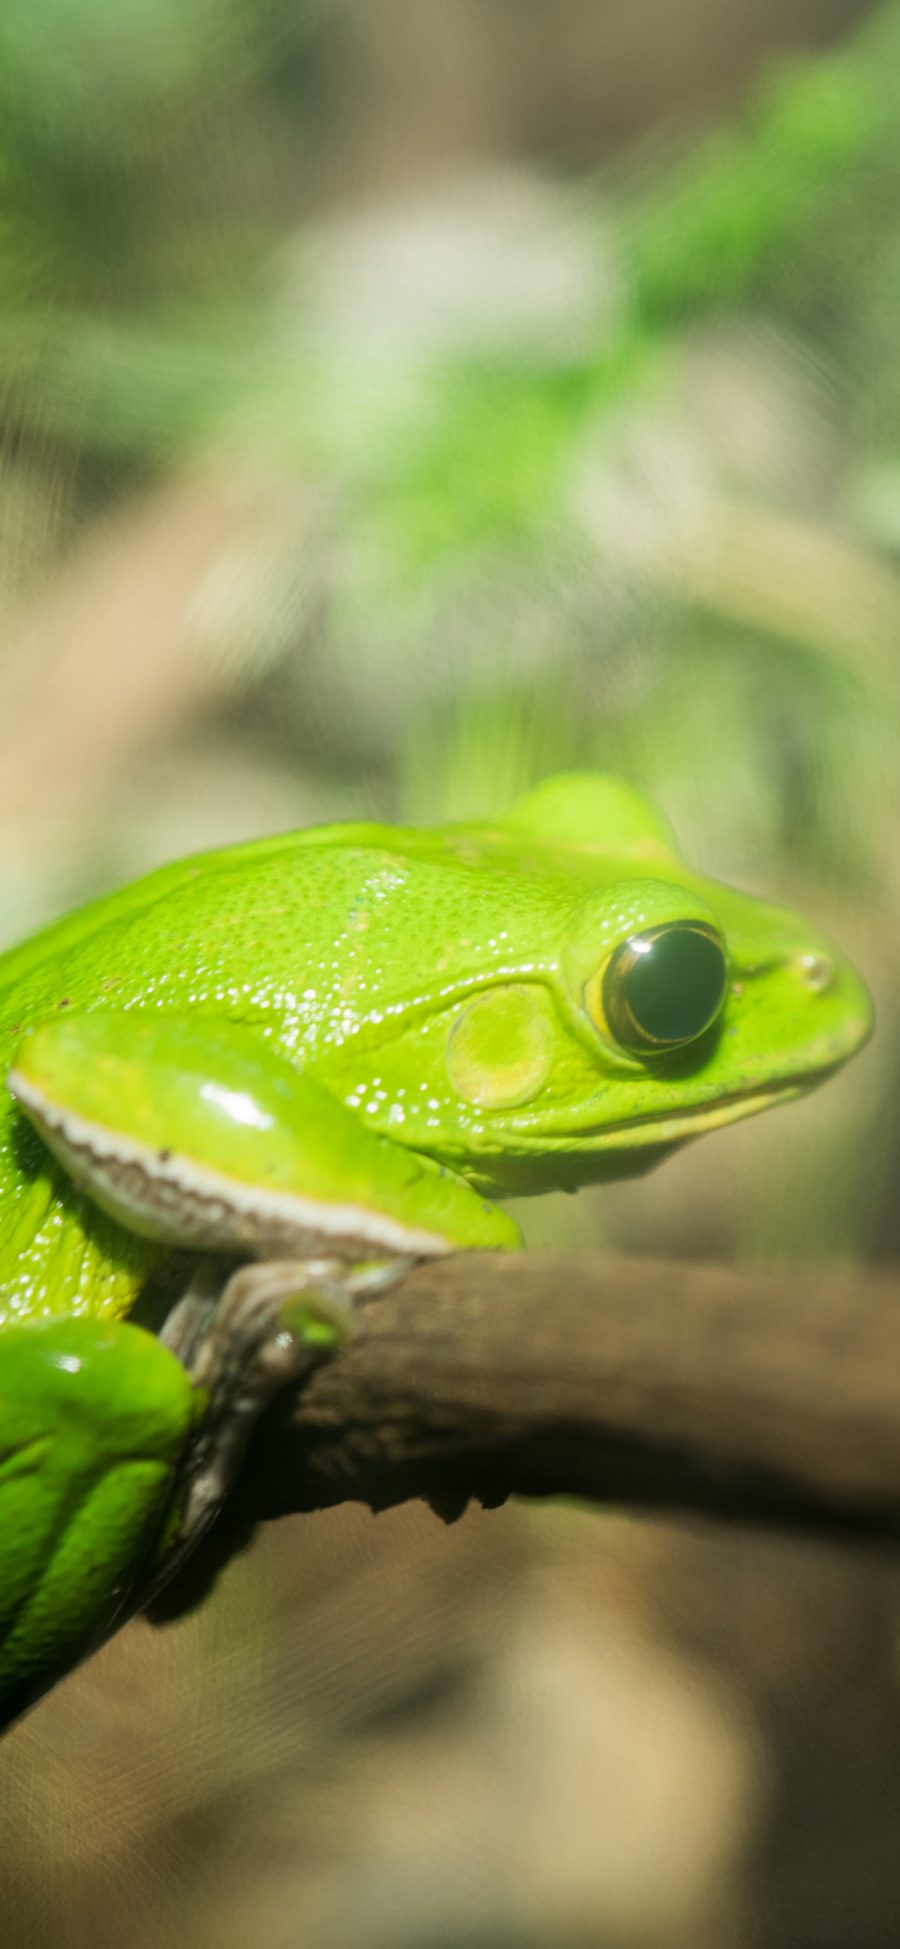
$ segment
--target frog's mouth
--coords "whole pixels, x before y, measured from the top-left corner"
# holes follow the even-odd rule
[[[843,1067],[844,1058],[833,1057],[814,1071],[777,1076],[720,1094],[710,1093],[693,1103],[659,1104],[642,1112],[617,1117],[612,1110],[602,1121],[586,1115],[581,1122],[573,1111],[552,1130],[545,1126],[538,1132],[525,1116],[518,1119],[511,1117],[504,1123],[504,1138],[519,1155],[566,1153],[607,1154],[667,1148],[809,1094]]]
[[[620,1177],[632,1178],[656,1167],[675,1148],[708,1132],[760,1113],[783,1102],[806,1095],[840,1065],[834,1064],[811,1076],[775,1080],[716,1099],[673,1110],[663,1109],[600,1125],[567,1126],[553,1133],[506,1129],[503,1155],[480,1156],[476,1167],[466,1174],[496,1196],[526,1195],[555,1186],[567,1190]]]
[[[586,1142],[608,1143],[615,1148],[646,1144],[649,1133],[653,1133],[649,1141],[669,1143],[747,1118],[779,1104],[808,1094],[835,1072],[840,1065],[833,1064],[814,1075],[788,1081],[776,1081],[719,1097],[712,1101],[683,1106],[676,1112],[659,1110],[586,1129],[581,1135]]]

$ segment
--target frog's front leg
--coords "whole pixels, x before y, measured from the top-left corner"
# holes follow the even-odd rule
[[[272,1050],[260,1036],[232,1023],[139,1010],[105,1011],[54,1019],[25,1036],[8,1079],[10,1090],[76,1185],[121,1224],[164,1245],[265,1263],[236,1272],[223,1291],[221,1264],[207,1290],[203,1270],[163,1337],[210,1400],[202,1443],[206,1461],[198,1473],[184,1536],[200,1529],[203,1494],[211,1508],[230,1486],[251,1425],[275,1389],[297,1373],[336,1335],[338,1317],[358,1290],[399,1275],[411,1262],[466,1246],[511,1246],[519,1241],[513,1222],[454,1174],[372,1131],[309,1075]]]
[[[363,1127],[351,1111],[246,1029],[196,1018],[107,1010],[57,1019],[30,1032],[18,1049],[8,1087],[76,1185],[124,1226],[167,1245],[261,1262],[240,1267],[224,1283],[221,1258],[210,1290],[194,1289],[167,1329],[180,1360],[135,1328],[123,1328],[178,1377],[176,1392],[190,1407],[176,1446],[182,1461],[176,1526],[166,1526],[150,1577],[142,1576],[129,1602],[143,1602],[204,1533],[230,1485],[254,1420],[273,1393],[339,1337],[341,1315],[360,1286],[395,1275],[411,1261],[466,1246],[514,1246],[519,1235],[509,1219],[451,1173]],[[73,1606],[83,1621],[63,1634],[49,1676],[103,1632],[128,1588],[130,1567],[143,1560],[158,1511],[174,1488],[174,1448],[165,1449],[154,1516],[134,1518],[135,1538],[115,1536],[105,1587],[90,1609],[88,1587]],[[60,1437],[57,1474],[71,1472],[63,1404],[54,1397],[36,1434],[27,1427],[15,1451],[23,1456]],[[191,1418],[197,1398],[205,1402],[205,1418],[198,1427]],[[0,1506],[0,1526],[9,1546],[10,1524]],[[94,1404],[100,1430],[104,1425],[102,1397]],[[57,1494],[65,1527],[66,1495]]]
[[[135,1009],[58,1017],[33,1029],[21,1042],[7,1080],[13,1095],[75,1184],[125,1228],[166,1245],[243,1257],[335,1258],[346,1263],[375,1258],[426,1258],[461,1248],[511,1248],[520,1242],[515,1223],[453,1172],[376,1132],[303,1069],[276,1052],[259,1033],[231,1022]]]
[[[0,1337],[0,1727],[10,1721],[106,1636],[165,1525],[178,1469],[205,1404],[177,1359],[142,1328],[126,1323],[103,1324],[83,1317],[6,1327]]]

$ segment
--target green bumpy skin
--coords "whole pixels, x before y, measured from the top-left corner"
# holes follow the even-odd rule
[[[44,1319],[7,1330],[0,1356],[0,1695],[3,1719],[9,1721],[108,1632],[160,1530],[171,1499],[173,1476],[203,1407],[184,1372],[151,1335],[126,1323],[109,1325],[84,1317],[70,1320]]]
[[[179,1471],[202,1407],[176,1359],[126,1318],[151,1278],[163,1277],[175,1254],[361,1258],[514,1246],[517,1229],[490,1197],[588,1183],[653,1162],[680,1142],[794,1096],[818,1082],[860,1046],[870,1029],[870,1005],[856,974],[799,918],[691,874],[658,816],[618,780],[578,775],[546,781],[497,823],[422,830],[359,824],[305,831],[184,860],[75,913],[0,959],[0,1022],[8,1087],[0,1114],[0,1711],[8,1719],[104,1635],[171,1519]]]

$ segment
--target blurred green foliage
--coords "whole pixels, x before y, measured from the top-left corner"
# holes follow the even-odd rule
[[[334,86],[343,10],[279,0],[8,0],[0,13],[0,582],[7,597],[29,595],[109,506],[209,458],[238,481],[262,469],[275,481],[284,513],[233,601],[220,602],[209,628],[212,653],[238,675],[232,727],[308,775],[327,805],[433,819],[492,810],[547,769],[578,764],[620,769],[664,803],[686,845],[709,869],[771,886],[800,903],[864,902],[870,917],[894,911],[897,881],[900,589],[900,401],[895,344],[900,305],[900,5],[889,0],[841,47],[781,63],[749,87],[738,113],[710,132],[675,128],[579,182],[523,169],[497,184],[486,162],[448,200],[413,184],[353,212],[318,209],[323,159],[340,152],[349,105]],[[894,946],[883,928],[874,957],[893,971]]]
[[[365,813],[437,820],[489,813],[548,770],[590,764],[622,772],[663,806],[697,866],[780,897],[817,918],[862,965],[882,1012],[875,1044],[820,1096],[678,1154],[657,1176],[522,1212],[529,1239],[698,1256],[818,1259],[897,1251],[900,726],[900,0],[884,0],[841,45],[779,60],[746,81],[738,105],[654,130],[631,152],[582,171],[507,157],[498,135],[441,179],[410,146],[405,170],[364,183],[347,161],[368,85],[403,128],[411,74],[438,114],[445,86],[441,4],[386,6],[380,73],[372,78],[376,10],[357,0],[1,0],[0,67],[0,750],[24,745],[21,617],[54,609],[54,591],[106,531],[107,515],[171,505],[164,546],[211,482],[263,507],[229,532],[196,601],[210,683],[180,685],[159,645],[172,708],[153,698],[151,751],[126,710],[119,770],[100,738],[93,825],[70,800],[48,825],[0,797],[0,932],[4,937],[167,853],[289,821]],[[893,1941],[896,1931],[895,1611],[875,1559],[784,1545],[720,1538],[557,1509],[471,1519],[444,1534],[425,1512],[278,1525],[182,1633],[125,1633],[13,1735],[4,1806],[3,1944],[258,1940],[532,1942]],[[112,661],[78,672],[85,632],[57,692],[52,657],[38,671],[38,717],[51,719],[93,682],[92,710],[115,717]],[[569,8],[464,0],[470,59],[484,30],[564,33]],[[134,602],[149,609],[167,568],[140,533]],[[748,42],[737,1],[719,6],[712,40]],[[679,32],[678,9],[660,6],[661,35]],[[420,34],[419,61],[404,65],[400,40]]]

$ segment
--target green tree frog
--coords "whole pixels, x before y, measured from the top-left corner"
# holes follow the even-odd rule
[[[329,1327],[315,1294],[351,1292],[375,1270],[461,1249],[515,1247],[518,1230],[493,1197],[582,1185],[646,1165],[685,1140],[800,1094],[858,1049],[871,1025],[868,998],[856,974],[799,918],[690,873],[663,821],[621,781],[577,773],[545,781],[496,822],[419,830],[361,823],[307,830],[185,859],[79,910],[0,958],[0,1015],[6,1084],[0,1109],[0,1722],[12,1718],[108,1634],[152,1574],[201,1535],[240,1457],[228,1424],[253,1415]],[[172,1294],[161,1332],[136,1322],[151,1291]]]

